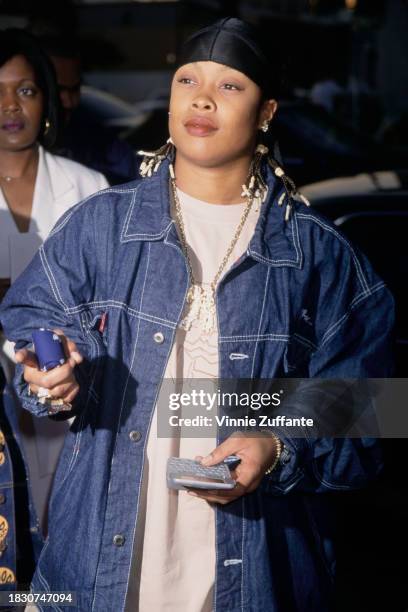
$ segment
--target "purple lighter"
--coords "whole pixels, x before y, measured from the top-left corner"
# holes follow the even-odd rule
[[[66,360],[63,347],[59,336],[51,330],[42,328],[32,333],[32,338],[39,365],[39,369],[42,371],[47,371],[64,364]]]

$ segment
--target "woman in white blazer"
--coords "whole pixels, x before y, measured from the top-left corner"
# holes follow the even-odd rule
[[[46,150],[54,144],[58,132],[59,98],[53,68],[33,37],[21,30],[6,30],[0,33],[0,302],[11,284],[27,265],[58,219],[66,210],[81,200],[108,186],[105,176],[73,161],[54,155]],[[63,422],[32,420],[27,412],[23,411],[20,416],[20,427],[31,479],[35,505],[42,525],[46,525],[46,510],[48,493],[67,425]],[[0,363],[7,380],[12,377],[14,348],[2,338],[0,328]]]
[[[27,232],[21,232],[11,211],[7,200],[6,191],[3,187],[4,178],[0,177],[2,188],[0,195],[0,278],[3,286],[13,281],[29,262],[37,249],[46,238],[60,216],[70,207],[92,194],[107,187],[108,183],[103,175],[80,164],[62,157],[50,154],[40,144],[37,148],[38,161],[36,177]],[[0,165],[2,156],[0,148]]]
[[[20,273],[60,216],[71,206],[88,196],[109,185],[103,175],[82,165],[47,152],[43,147],[51,148],[57,138],[60,109],[58,93],[52,66],[31,36],[20,30],[7,30],[0,33],[0,259],[0,291],[5,292],[9,283]]]

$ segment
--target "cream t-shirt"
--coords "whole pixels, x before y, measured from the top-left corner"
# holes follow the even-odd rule
[[[166,463],[170,456],[193,458],[197,455],[206,455],[214,449],[216,442],[214,438],[157,438],[157,408],[153,417],[147,445],[139,512],[126,605],[126,612],[210,612],[213,608],[213,591],[215,576],[215,510],[206,501],[189,496],[185,491],[168,490],[166,483]],[[211,283],[230,244],[245,208],[245,203],[233,205],[215,205],[195,199],[178,190],[194,277],[198,282]],[[178,327],[165,374],[165,379],[218,378],[218,333],[205,334],[195,321],[188,332]],[[244,253],[253,234],[259,213],[259,204],[254,202],[239,239],[227,263],[226,270]]]

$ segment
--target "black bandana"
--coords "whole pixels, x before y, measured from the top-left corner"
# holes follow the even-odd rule
[[[238,19],[229,17],[221,20],[192,34],[186,41],[182,47],[178,63],[179,67],[185,64],[201,61],[213,61],[230,67],[243,73],[258,85],[267,98],[273,98],[277,92],[271,78],[272,70],[271,64],[260,45],[258,33],[252,26]]]

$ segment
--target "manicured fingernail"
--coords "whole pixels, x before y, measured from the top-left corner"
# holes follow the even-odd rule
[[[212,456],[210,455],[206,455],[208,456],[203,457],[201,461],[202,464],[207,465],[212,462]]]

